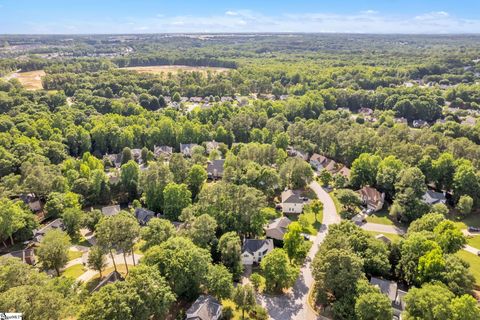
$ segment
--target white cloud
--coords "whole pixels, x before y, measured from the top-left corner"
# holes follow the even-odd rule
[[[87,33],[127,33],[133,30],[155,33],[172,32],[188,33],[193,32],[325,32],[352,33],[404,33],[409,34],[420,33],[429,34],[452,33],[480,33],[480,19],[461,19],[442,11],[430,12],[407,16],[383,14],[370,9],[353,14],[336,14],[319,12],[315,13],[268,15],[248,10],[226,11],[217,15],[180,15],[176,16],[162,15],[154,15],[150,17],[134,18],[130,17],[121,19],[97,21],[58,21],[47,23],[23,24],[34,32],[51,33],[69,33],[65,25],[74,26],[78,32]]]

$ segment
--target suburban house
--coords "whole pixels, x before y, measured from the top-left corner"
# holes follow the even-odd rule
[[[124,281],[124,279],[122,275],[118,272],[117,271],[113,271],[104,278],[92,291],[93,292],[95,292],[99,290],[106,285],[112,283],[119,281]]]
[[[121,166],[121,154],[106,154],[105,156],[104,154],[103,160],[106,165],[106,167],[111,167],[120,168]]]
[[[209,162],[207,166],[207,170],[208,178],[214,180],[224,177],[223,176],[225,159],[221,159],[217,160],[209,161]]]
[[[194,143],[190,143],[188,144],[180,144],[180,152],[186,157],[190,157],[192,156],[192,152],[193,148],[197,147],[199,145]]]
[[[417,120],[413,120],[413,127],[416,128],[421,128],[429,125],[428,124],[426,121],[419,119]]]
[[[154,154],[155,158],[158,158],[162,156],[168,158],[173,154],[173,148],[169,146],[154,146]]]
[[[29,193],[27,194],[23,194],[18,197],[29,207],[31,211],[36,212],[38,212],[42,210],[42,204],[39,198],[33,193]]]
[[[142,149],[138,149],[138,148],[136,149],[131,149],[131,152],[133,160],[139,164],[143,163],[143,160],[141,155],[142,153]]]
[[[218,300],[209,295],[200,295],[197,299],[186,312],[186,320],[217,320],[221,318],[222,306]]]
[[[281,198],[282,202],[281,207],[282,205],[282,211],[285,213],[298,213],[298,214],[303,212],[304,200],[300,196],[298,192],[295,192],[291,190],[287,190],[283,192],[282,191]]]
[[[360,193],[359,194],[363,204],[367,207],[367,209],[371,210],[375,212],[381,210],[384,204],[384,202],[385,194],[378,191],[374,188],[366,186],[356,192]]]
[[[255,263],[257,264],[261,262],[262,258],[266,256],[270,252],[274,249],[273,240],[271,239],[246,239],[243,244],[242,249],[242,254],[241,258],[242,260],[242,264],[247,265],[251,265]]]
[[[273,220],[269,222],[269,224],[264,228],[266,233],[266,237],[269,238],[277,240],[283,241],[284,236],[291,222],[291,220],[286,217],[280,217],[278,218]]]
[[[360,108],[358,112],[361,114],[365,115],[366,116],[370,116],[372,115],[374,111],[371,108],[363,107],[361,108]]]
[[[311,166],[315,168],[318,172],[319,171],[324,168],[324,164],[329,160],[328,158],[322,155],[315,153],[310,157],[310,158],[309,162]]]
[[[308,154],[302,151],[297,150],[294,148],[290,146],[286,149],[288,156],[293,157],[297,157],[302,159],[306,161],[308,160]]]
[[[141,226],[145,226],[150,220],[151,219],[157,215],[152,211],[145,208],[136,208],[134,212],[134,214],[138,222]]]
[[[407,292],[402,290],[398,289],[398,284],[393,281],[384,280],[379,278],[371,277],[370,284],[378,287],[383,294],[387,295],[390,300],[392,304],[393,310],[393,319],[401,319],[401,313],[404,311],[405,307],[404,297]]]
[[[344,166],[335,174],[339,174],[346,178],[348,181],[350,178],[351,171],[348,167]]]
[[[431,190],[427,190],[425,194],[424,194],[422,198],[425,203],[431,205],[438,204],[436,203],[441,203],[445,204],[446,202],[446,198],[444,194],[442,193]]]
[[[17,258],[21,260],[23,262],[30,265],[35,265],[35,260],[34,249],[32,248],[25,248],[27,249],[16,251],[14,251],[4,255],[4,257],[8,257]]]
[[[204,143],[205,145],[206,153],[209,154],[213,151],[218,149],[220,145],[220,143],[213,140],[214,141],[208,141]]]
[[[113,206],[108,206],[102,207],[101,212],[106,216],[113,216],[117,214],[121,211],[120,205],[111,205]]]
[[[106,175],[110,184],[113,185],[115,185],[119,183],[120,181],[120,169],[115,169],[112,171],[110,171],[106,173]]]
[[[34,234],[31,244],[35,245],[40,243],[46,233],[51,230],[56,229],[64,230],[64,227],[63,220],[59,218],[49,223],[40,229],[38,230],[34,230],[33,234]]]

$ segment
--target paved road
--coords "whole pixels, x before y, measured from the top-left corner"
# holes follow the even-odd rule
[[[405,230],[399,227],[398,227],[391,225],[386,225],[374,223],[367,222],[360,227],[364,229],[364,230],[377,232],[394,234],[401,235],[405,234]]]
[[[313,244],[308,255],[306,264],[301,268],[300,275],[293,287],[287,294],[274,296],[266,295],[259,296],[260,303],[267,308],[271,319],[278,320],[309,320],[320,319],[307,303],[309,289],[312,287],[314,282],[310,268],[310,264],[318,250],[319,245],[322,243],[328,231],[328,225],[340,222],[340,218],[336,211],[334,203],[326,191],[322,189],[318,183],[315,181],[310,184],[310,188],[316,193],[318,198],[324,204],[324,209],[322,225],[316,237],[313,238]]]

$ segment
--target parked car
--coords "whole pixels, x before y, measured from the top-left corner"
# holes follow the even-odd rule
[[[469,226],[468,229],[469,232],[480,232],[480,228],[478,227]]]

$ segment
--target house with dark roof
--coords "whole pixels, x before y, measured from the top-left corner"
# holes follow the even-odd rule
[[[117,214],[121,211],[120,205],[112,205],[110,206],[106,206],[101,208],[102,213],[106,216],[113,216]]]
[[[269,224],[263,229],[265,229],[266,237],[269,238],[277,240],[283,241],[284,236],[287,231],[289,226],[291,222],[291,220],[286,217],[283,216],[273,220],[269,222]]]
[[[413,120],[413,124],[412,122],[414,128],[420,128],[428,126],[428,123],[426,121],[419,119],[415,120]]]
[[[385,194],[386,193],[381,193],[374,188],[368,186],[364,186],[364,187],[356,192],[359,193],[359,194],[363,204],[367,207],[367,209],[371,210],[375,212],[381,210],[384,204]]]
[[[180,144],[180,152],[186,157],[191,157],[192,155],[193,148],[197,147],[199,145],[194,143],[190,143],[188,144]]]
[[[102,280],[92,291],[93,292],[100,290],[100,289],[108,284],[113,283],[119,281],[124,281],[124,279],[122,275],[118,272],[117,271],[113,271]]]
[[[27,249],[16,251],[14,251],[4,255],[2,256],[5,257],[17,258],[19,259],[23,262],[30,265],[35,265],[36,259],[35,261],[34,249],[32,248],[25,248]]]
[[[215,141],[216,140],[211,140],[213,141],[208,141],[204,143],[205,147],[206,153],[209,154],[213,151],[218,149],[220,145],[220,143]]]
[[[309,164],[318,171],[319,171],[324,168],[324,164],[329,160],[328,158],[322,155],[315,153],[310,157]]]
[[[200,295],[197,299],[186,312],[186,320],[217,320],[221,318],[222,306],[218,300],[209,295]]]
[[[297,157],[306,161],[308,160],[308,155],[307,153],[296,149],[290,146],[288,146],[286,152],[287,150],[287,155],[291,157]]]
[[[31,243],[34,245],[39,244],[47,232],[54,229],[58,229],[63,231],[65,228],[62,219],[58,218],[59,219],[54,220],[38,230],[34,230],[33,234],[34,234],[33,238]]]
[[[216,160],[210,161],[209,162],[207,166],[207,170],[208,178],[214,180],[224,177],[223,176],[225,159],[220,159]]]
[[[141,226],[145,226],[150,220],[151,219],[157,215],[152,211],[145,208],[136,208],[134,212],[134,214],[138,222]]]
[[[162,156],[166,158],[169,158],[173,153],[173,148],[169,146],[154,146],[154,154],[155,158],[158,158]]]
[[[38,197],[33,193],[29,193],[27,194],[23,194],[18,197],[29,207],[31,211],[36,212],[38,212],[42,210],[42,203]]]
[[[120,154],[106,154],[105,156],[104,154],[103,160],[106,165],[106,167],[111,167],[120,168],[121,166],[121,161],[122,155]]]
[[[296,192],[292,190],[287,190],[283,192],[282,191],[281,198],[282,202],[281,206],[284,213],[301,213],[303,212],[304,200],[300,196],[299,192]]]
[[[407,292],[403,290],[398,289],[398,285],[395,281],[390,281],[374,277],[370,278],[370,284],[371,284],[379,288],[379,290],[389,298],[392,304],[394,319],[401,319],[401,313],[405,310],[405,306],[404,297]]]
[[[266,256],[270,252],[274,249],[273,240],[271,239],[246,239],[243,244],[242,249],[242,253],[241,260],[244,265],[251,265],[255,263],[257,264],[261,262],[262,258]]]
[[[427,204],[432,205],[439,203],[441,203],[445,204],[446,202],[446,198],[444,194],[442,193],[431,190],[427,190],[425,194],[424,194],[422,198],[423,202]]]

